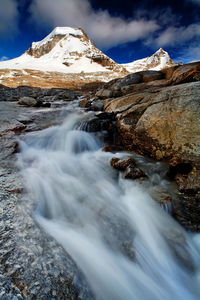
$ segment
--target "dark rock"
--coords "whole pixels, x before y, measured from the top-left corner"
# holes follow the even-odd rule
[[[192,167],[191,163],[187,162],[182,162],[178,163],[174,165],[170,165],[167,174],[168,177],[173,180],[177,174],[187,174],[192,171],[193,167]]]
[[[95,111],[102,111],[104,107],[104,103],[100,101],[94,101],[96,102],[92,102],[91,105],[91,109]]]
[[[112,158],[110,161],[110,165],[114,168],[115,168],[115,164],[119,161],[121,160],[118,158]]]
[[[130,167],[134,168],[136,164],[136,162],[133,158],[129,157],[128,157],[124,159],[120,159],[116,158],[111,159],[111,163],[110,161],[112,167],[118,170],[123,171],[128,167]]]
[[[114,113],[110,112],[99,112],[101,113],[97,113],[96,115],[99,119],[104,120],[106,119],[113,120],[115,119],[115,117]]]
[[[108,146],[104,146],[102,149],[103,152],[118,152],[123,150],[123,147],[118,146],[114,145],[106,145]],[[111,165],[112,167],[112,164]]]
[[[47,108],[51,107],[51,103],[47,102],[43,103],[42,103],[41,107]]]
[[[145,82],[152,82],[152,81],[164,79],[165,76],[163,72],[159,71],[142,71],[144,72],[140,72],[140,73],[142,77],[142,81]]]
[[[101,130],[101,123],[99,119],[97,118],[93,118],[87,121],[84,121],[84,122],[81,126],[80,128],[83,130],[90,132],[96,132]]]
[[[124,173],[124,178],[127,179],[134,179],[132,180],[138,179],[142,179],[147,178],[147,176],[141,169],[134,167],[133,167],[129,165],[126,169]]]

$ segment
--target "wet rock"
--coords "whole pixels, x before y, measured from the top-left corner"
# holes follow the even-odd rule
[[[91,103],[91,109],[95,111],[102,111],[104,107],[104,103],[100,101],[95,101]]]
[[[112,158],[110,164],[111,162],[111,166],[116,169],[120,171],[123,171],[128,167],[134,168],[136,164],[136,162],[133,158],[129,157],[128,157],[124,159]]]
[[[99,119],[97,118],[93,118],[89,120],[84,122],[83,126],[81,128],[86,131],[91,132],[96,132],[101,130],[101,124]]]
[[[108,146],[104,146],[102,149],[103,152],[118,152],[123,150],[123,147],[118,146],[114,145],[106,145]]]
[[[152,198],[157,202],[163,204],[167,203],[171,203],[172,201],[172,196],[169,191],[165,188],[159,185],[154,186],[150,191],[149,189],[149,191]]]
[[[88,100],[88,99],[84,99],[80,101],[79,106],[82,108],[89,108],[91,105],[91,101]]]
[[[103,120],[107,119],[110,120],[114,120],[115,119],[115,115],[111,112],[99,112],[101,113],[96,113],[96,115],[99,119]]]
[[[18,104],[22,105],[31,106],[33,106],[31,107],[37,106],[37,100],[35,98],[29,97],[23,97],[19,99]]]
[[[41,107],[47,108],[50,108],[51,107],[51,103],[47,102],[43,103],[42,102]]]
[[[140,169],[129,165],[125,170],[124,174],[124,178],[127,179],[134,179],[132,180],[139,179],[143,179],[147,178],[147,175]]]
[[[121,160],[118,158],[112,158],[110,162],[110,164],[114,169],[115,164],[119,161]]]

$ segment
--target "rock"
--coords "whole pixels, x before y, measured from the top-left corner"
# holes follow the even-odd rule
[[[51,107],[51,103],[47,102],[43,103],[42,102],[41,107],[47,108]]]
[[[191,82],[200,81],[200,62],[197,62],[193,63],[187,64],[174,68],[174,71],[170,79],[170,83],[174,85],[176,84],[187,83]],[[170,72],[170,71],[171,70],[167,71]]]
[[[200,134],[198,121],[200,117],[200,96],[199,92],[200,86],[200,82],[195,82],[176,86],[164,88],[160,89],[152,95],[149,91],[138,94],[131,94],[115,99],[105,107],[106,111],[115,113],[117,120],[118,140],[122,144],[126,146],[128,150],[137,150],[142,154],[146,154],[160,160],[166,159],[170,161],[177,160],[190,162],[191,161],[198,163],[200,150],[199,148]]]
[[[127,179],[134,179],[132,180],[139,179],[143,179],[147,177],[147,175],[140,169],[129,165],[126,169],[124,173],[124,178]]]
[[[137,84],[142,82],[142,77],[140,72],[136,72],[138,73],[135,73],[128,75],[127,76],[123,78],[118,80],[116,84],[115,84],[113,88],[116,90],[119,86],[121,89],[121,87],[130,85]]]
[[[140,74],[142,77],[142,81],[145,82],[152,82],[152,81],[164,79],[165,76],[163,72],[159,71],[142,71],[144,72],[140,72]]]
[[[96,132],[101,130],[101,124],[99,119],[95,117],[89,120],[85,121],[84,122],[81,126],[82,129],[89,132]]]
[[[121,160],[118,158],[112,158],[110,162],[110,164],[114,169],[115,164],[119,161]]]
[[[159,185],[155,185],[157,186],[153,186],[153,188],[149,190],[149,192],[152,198],[157,202],[161,204],[170,203],[172,202],[172,197],[168,190],[163,187]]]
[[[113,96],[113,92],[111,90],[105,89],[100,89],[95,95],[95,96],[100,98],[101,99],[111,98]]]
[[[89,108],[91,106],[91,102],[87,99],[86,98],[84,99],[79,102],[79,106],[82,108]]]
[[[197,216],[196,212],[200,213],[200,192],[199,183],[200,165],[199,161],[200,153],[200,132],[199,128],[200,112],[200,96],[199,92],[200,88],[200,62],[176,67],[162,71],[166,75],[166,80],[161,79],[151,82],[135,84],[134,88],[131,93],[118,98],[112,99],[106,103],[104,107],[106,112],[113,112],[116,116],[116,125],[117,131],[116,144],[124,147],[128,150],[152,157],[157,160],[163,160],[168,161],[171,166],[168,174],[178,185],[179,191],[182,195],[177,199],[172,201],[173,213],[177,220],[189,230],[200,231],[200,221]],[[160,81],[161,85],[156,84]],[[152,85],[155,81],[156,85]]]
[[[91,109],[95,111],[102,111],[104,107],[104,103],[100,101],[95,101],[91,103]]]
[[[134,168],[136,164],[136,162],[132,157],[128,157],[124,159],[120,159],[116,158],[111,159],[111,163],[110,161],[112,167],[118,170],[123,171],[128,167],[130,167]]]
[[[115,119],[115,115],[111,112],[99,112],[101,113],[96,113],[96,115],[99,119],[103,120],[107,119],[110,120],[114,120]]]
[[[23,97],[19,99],[18,104],[22,105],[31,106],[33,107],[37,105],[37,100],[35,98],[29,97]]]
[[[104,146],[102,149],[103,152],[118,152],[123,150],[123,148],[119,146],[113,145],[106,145],[108,146]]]

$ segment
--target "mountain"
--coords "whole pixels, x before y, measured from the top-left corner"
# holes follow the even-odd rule
[[[19,57],[11,60],[0,63],[0,68],[25,69],[30,69],[42,71],[69,73],[77,73],[84,72],[88,73],[97,72],[121,72],[126,71],[123,66],[121,66],[115,62],[96,47],[86,34],[83,29],[66,27],[56,27],[50,34],[41,41],[32,43],[30,48],[25,53]]]
[[[167,52],[160,48],[159,50],[155,52],[152,56],[142,59],[131,62],[132,63],[122,64],[122,66],[128,71],[132,73],[133,72],[135,72],[147,70],[160,70],[164,68],[169,67],[176,65],[172,60]]]
[[[28,50],[19,57],[11,60],[0,62],[0,83],[11,87],[15,87],[21,85],[25,85],[41,87],[49,87],[74,88],[78,86],[83,86],[88,83],[109,81],[115,78],[122,77],[130,73],[145,70],[159,70],[165,67],[175,65],[168,53],[161,49],[149,57],[126,64],[119,64],[110,58],[97,48],[92,41],[81,28],[61,27],[56,27],[51,33],[42,40],[38,42],[33,42]]]

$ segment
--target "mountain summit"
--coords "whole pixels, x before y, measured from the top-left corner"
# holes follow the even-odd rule
[[[148,70],[160,70],[164,68],[169,67],[176,65],[172,60],[167,52],[160,48],[159,50],[155,52],[152,56],[144,58],[144,59],[137,60],[130,63],[124,64],[123,65],[128,71],[132,73],[133,72]]]
[[[56,27],[49,35],[39,42],[33,42],[28,50],[20,57],[0,64],[1,69],[3,65],[8,68],[19,69],[30,69],[42,71],[47,71],[67,73],[77,73],[84,72],[88,73],[97,72],[121,72],[126,71],[123,66],[121,66],[115,62],[96,47],[86,34],[83,29],[67,27]]]

